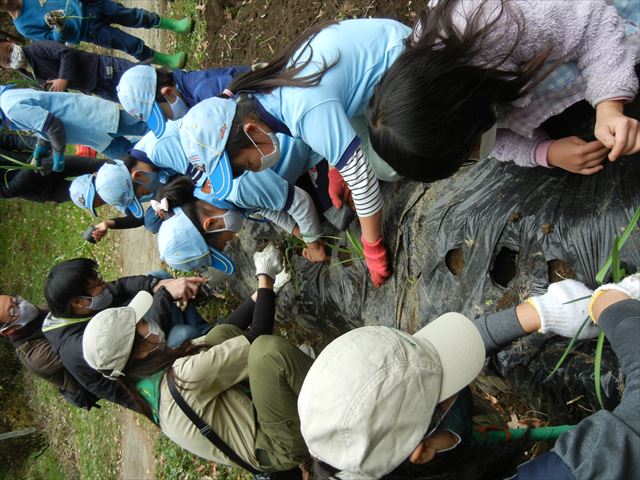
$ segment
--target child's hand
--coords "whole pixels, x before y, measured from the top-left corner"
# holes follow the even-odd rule
[[[68,80],[59,78],[57,79],[51,80],[47,80],[46,83],[50,85],[49,90],[51,92],[65,92],[68,84]]]
[[[303,251],[303,256],[308,260],[312,262],[326,262],[330,261],[330,257],[326,254],[324,242],[318,240],[313,242],[309,242],[306,247]]]
[[[370,276],[375,287],[377,288],[384,284],[391,275],[391,271],[389,267],[387,255],[387,250],[383,242],[383,238],[381,237],[375,242],[371,243],[365,240],[364,235],[361,238],[365,260]]]
[[[109,223],[107,221],[103,221],[95,226],[95,228],[92,234],[93,239],[97,242],[99,242],[107,233],[110,227]]]
[[[578,137],[574,136],[559,139],[552,142],[547,153],[547,163],[551,166],[558,167],[573,173],[585,175],[591,175],[603,169],[602,163],[606,156],[609,149],[599,141],[586,142]]]
[[[621,156],[635,153],[640,151],[640,128],[638,120],[627,117],[623,114],[623,103],[620,101],[606,101],[599,103],[596,107],[596,121],[594,133],[597,139],[601,141],[607,148],[612,149],[608,156],[610,161],[614,161]]]
[[[350,190],[340,173],[335,167],[329,167],[328,178],[329,183],[328,188],[328,192],[333,204],[336,209],[341,209],[344,203],[347,203],[354,212],[355,208]]]

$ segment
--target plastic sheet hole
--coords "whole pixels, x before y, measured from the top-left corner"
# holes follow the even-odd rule
[[[489,273],[492,281],[498,285],[506,288],[511,280],[516,276],[517,270],[517,263],[518,251],[506,247],[502,247],[495,258],[493,267]]]
[[[564,261],[559,259],[554,259],[547,262],[548,268],[548,279],[549,283],[553,283],[568,279],[576,279],[576,274],[572,268]]]
[[[464,254],[462,250],[458,248],[456,248],[448,251],[445,257],[445,264],[448,269],[454,276],[458,276],[462,273],[464,266]]]

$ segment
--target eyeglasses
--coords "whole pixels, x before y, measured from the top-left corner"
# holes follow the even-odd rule
[[[5,324],[0,327],[0,332],[5,331],[15,325],[15,324],[19,319],[20,315],[19,302],[18,298],[14,297],[11,297],[11,304],[7,311],[8,316],[8,320]]]

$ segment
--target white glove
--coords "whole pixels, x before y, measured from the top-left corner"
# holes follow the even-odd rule
[[[284,269],[276,275],[273,288],[275,294],[277,295],[282,289],[285,285],[291,281],[291,275]]]
[[[608,290],[616,290],[636,300],[640,300],[640,273],[635,273],[624,278],[624,279],[617,283],[606,284],[599,287],[593,292],[589,306],[589,313],[592,319],[595,322],[592,312],[592,307],[595,300],[603,293]]]
[[[536,310],[541,317],[541,333],[554,333],[569,338],[573,337],[588,316],[588,308],[592,290],[581,283],[574,280],[565,280],[550,285],[546,294],[536,297],[532,297],[527,300]],[[577,339],[595,338],[599,332],[599,328],[588,321]],[[584,299],[577,301],[573,301],[580,298]]]
[[[615,290],[619,291],[636,300],[640,300],[640,273],[635,273],[624,278],[624,279],[617,283],[606,284],[599,287],[594,291],[594,297],[597,292],[608,290]]]
[[[273,244],[269,244],[263,251],[254,253],[254,261],[256,269],[256,277],[263,274],[268,276],[273,280],[275,280],[276,276],[283,268],[281,252],[274,247]]]

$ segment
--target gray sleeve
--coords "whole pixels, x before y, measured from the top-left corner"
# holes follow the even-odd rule
[[[514,307],[495,313],[479,316],[474,322],[480,333],[485,346],[487,356],[493,355],[515,340],[526,335],[526,333],[522,328],[516,316],[515,307]]]
[[[601,315],[599,322],[619,360],[621,369],[625,374],[625,387],[621,403],[613,412],[601,410],[581,421],[575,429],[560,436],[553,450],[571,470],[576,478],[587,478],[618,479],[637,478],[640,467],[640,380],[640,302],[635,300],[625,300],[608,307]]]
[[[318,215],[310,195],[299,187],[295,186],[294,189],[293,200],[288,212],[299,227],[301,236],[306,243],[312,242],[316,240],[320,237],[320,223]]]
[[[287,213],[283,211],[278,211],[267,209],[262,209],[255,212],[261,215],[268,220],[274,223],[287,232],[291,235],[296,225],[296,224],[292,217]]]
[[[610,306],[601,314],[599,322],[600,328],[604,331],[609,342],[620,363],[620,369],[625,375],[625,384],[623,396],[620,405],[612,412],[620,418],[640,436],[640,301],[634,300],[625,300]]]

